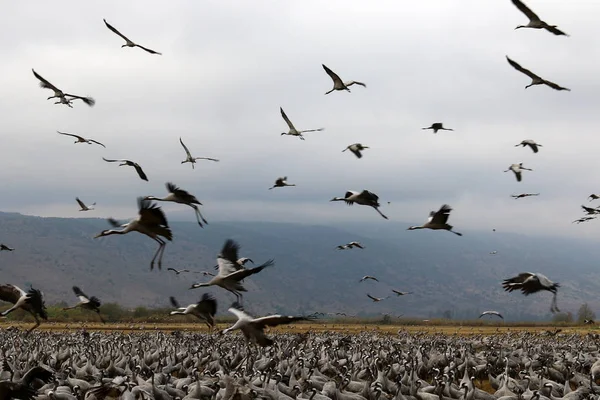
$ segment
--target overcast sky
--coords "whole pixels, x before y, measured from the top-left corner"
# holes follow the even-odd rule
[[[0,21],[1,145],[0,178],[3,184],[0,210],[44,216],[132,218],[137,213],[136,196],[167,194],[163,183],[171,181],[199,197],[204,215],[209,220],[255,220],[328,223],[344,220],[386,223],[371,208],[327,202],[349,190],[369,189],[379,195],[383,211],[393,220],[420,225],[431,211],[448,202],[454,209],[450,221],[459,231],[498,228],[507,231],[593,237],[600,228],[599,221],[579,225],[570,223],[583,214],[580,208],[589,194],[600,192],[599,69],[600,1],[527,0],[527,4],[543,19],[572,35],[562,38],[543,30],[513,29],[528,20],[509,0],[429,0],[418,2],[378,1],[167,1],[37,2],[34,11],[28,2],[6,2]],[[67,92],[95,97],[96,105],[91,108],[76,100],[72,109],[45,99],[53,93],[39,87],[31,68]],[[560,93],[542,85],[523,90],[531,80],[508,65],[506,55],[543,77],[573,90]],[[344,79],[366,82],[367,88],[352,85],[350,93],[337,91],[325,96],[333,84],[320,65],[327,65]],[[321,132],[306,133],[306,141],[279,134],[288,128],[278,112],[281,105],[298,129],[326,128]],[[120,48],[124,41],[105,27],[103,18],[137,43],[163,53],[154,56],[138,48]],[[103,162],[101,157],[133,159],[144,168],[150,182],[140,180],[133,169]],[[218,158],[221,162],[199,161],[195,170],[180,162],[186,157],[179,141],[181,136],[194,155]],[[56,134],[57,129],[101,141],[108,147],[74,143],[73,139]],[[512,173],[502,173],[510,164],[520,162],[531,169],[518,184]],[[370,147],[360,160],[342,149],[357,141]],[[513,145],[530,138],[544,145],[538,154]],[[267,190],[278,176],[286,176],[296,187]],[[97,202],[97,211],[79,213],[75,196],[87,203]],[[434,122],[442,122],[455,132],[420,130]],[[525,192],[542,194],[517,201],[508,196]],[[167,213],[184,208],[169,204]]]

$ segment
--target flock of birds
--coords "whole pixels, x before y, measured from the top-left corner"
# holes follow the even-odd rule
[[[192,284],[192,289],[217,285],[235,295],[236,300],[229,311],[238,317],[237,323],[223,332],[240,328],[246,337],[262,345],[272,342],[263,333],[264,327],[314,318],[314,316],[287,317],[278,315],[254,319],[244,312],[242,306],[243,280],[275,264],[270,260],[256,267],[247,268],[243,265],[250,260],[238,258],[239,245],[231,240],[227,240],[218,256],[218,274],[203,273],[213,277],[209,282]],[[173,240],[173,235],[164,212],[155,202],[170,202],[185,205],[194,210],[198,224],[202,227],[208,223],[200,211],[202,204],[195,196],[170,182],[166,182],[167,193],[165,197],[146,196],[138,198],[138,217],[124,223],[108,217],[108,222],[113,227],[97,234],[95,238],[117,235],[124,235],[134,231],[146,235],[157,243],[158,247],[150,263],[150,270],[157,263],[158,269],[162,269],[162,261],[167,242]],[[14,285],[0,285],[0,300],[12,303],[12,307],[0,314],[5,316],[16,309],[21,308],[32,314],[36,321],[35,329],[40,323],[38,318],[47,319],[42,292],[33,288],[26,292]],[[556,296],[559,285],[540,273],[525,272],[504,281],[502,285],[507,292],[519,290],[526,295],[546,290],[553,293],[551,312],[557,312]],[[198,303],[182,308],[173,296],[170,303],[177,309],[172,314],[192,314],[203,320],[210,328],[214,327],[214,315],[216,311],[216,302],[214,298],[205,294]],[[32,69],[33,74],[43,88],[55,92],[48,99],[56,99],[55,104],[73,107],[74,101],[79,100],[92,108],[96,101],[91,97],[68,93],[53,84]],[[365,189],[361,191],[347,190],[343,197],[334,197],[329,201],[369,206],[385,219],[389,218],[380,210],[379,195]],[[418,226],[409,226],[408,230],[428,229],[435,230],[445,230],[461,236],[448,222],[452,208],[444,203],[438,211],[431,211],[426,222]],[[516,28],[544,29],[556,35],[568,36],[556,27],[543,21],[520,0],[511,0],[514,5],[528,17],[529,23]],[[570,90],[535,74],[507,56],[508,65],[531,78],[531,82],[526,88],[537,85],[545,85],[555,90],[564,91]],[[323,63],[322,67],[334,85],[325,95],[338,91],[349,91],[352,85],[366,87],[365,83],[353,80],[344,81],[337,74]],[[95,297],[88,297],[77,287],[72,287],[80,302],[73,307],[82,307],[99,313],[100,301]],[[298,137],[302,141],[305,133],[323,131],[324,128],[301,130],[296,128],[282,108],[279,112],[290,130],[280,134]],[[137,47],[153,55],[161,55],[161,53],[135,43],[105,20],[106,27],[125,41],[122,47]],[[103,157],[104,161],[134,168],[140,179],[148,182],[148,177],[139,164],[128,159],[108,159]],[[206,157],[194,157],[181,138],[179,139],[187,157],[181,163],[190,163],[193,169],[198,160],[219,161],[218,159]],[[74,137],[76,144],[85,143],[106,147],[102,142],[75,134],[57,131],[60,135]],[[517,181],[521,183],[523,171],[533,171],[520,163],[511,164],[505,172],[512,171]],[[359,159],[363,157],[363,150],[370,148],[358,142],[346,147],[343,151],[349,150]],[[582,222],[595,218],[600,209],[582,206],[588,215],[577,221]],[[528,139],[516,145],[526,147],[537,153],[542,145]],[[287,177],[278,177],[270,189],[296,186],[287,182]],[[423,130],[442,131],[454,131],[449,128],[445,128],[441,122],[436,122]],[[87,206],[81,199],[75,198],[82,212],[93,210],[96,203]],[[342,250],[364,247],[357,241],[336,247]],[[524,193],[511,196],[517,199],[539,195],[539,193]],[[387,299],[367,295],[372,301],[377,302]],[[15,250],[2,244],[0,250]],[[168,268],[178,274],[188,271]],[[481,315],[501,315],[490,311]],[[393,291],[400,296],[410,292]],[[591,200],[600,198],[598,195],[590,195]],[[376,278],[365,276],[362,280]]]

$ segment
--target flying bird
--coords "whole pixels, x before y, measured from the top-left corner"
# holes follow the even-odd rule
[[[560,285],[559,283],[555,283],[545,276],[539,273],[524,272],[512,278],[505,279],[502,284],[505,291],[511,292],[515,290],[520,290],[525,296],[545,290],[553,293],[553,298],[551,306],[551,313],[560,312],[556,303],[557,292]]]
[[[190,162],[194,170],[194,165],[196,162],[196,160],[201,160],[201,159],[219,162],[219,160],[217,159],[205,157],[192,157],[192,156],[186,145],[185,145],[180,136],[180,142],[184,149],[186,153],[186,160],[182,161],[181,164]]]
[[[537,143],[533,140],[529,139],[525,140],[524,140],[520,143],[515,145],[515,147],[522,146],[522,147],[529,146],[534,153],[538,153],[539,150],[538,147],[543,147],[542,145]]]
[[[239,303],[235,303],[227,310],[238,318],[235,324],[230,327],[223,330],[222,335],[234,330],[240,329],[247,340],[257,344],[262,347],[273,345],[274,341],[265,335],[264,330],[267,326],[276,326],[301,321],[311,321],[315,319],[315,316],[292,316],[272,315],[256,318],[254,318],[245,312]]]
[[[523,162],[518,164],[511,164],[508,169],[503,172],[505,172],[512,171],[515,175],[516,178],[518,182],[522,182],[522,171],[524,170],[533,171],[532,169],[526,168],[522,166]]]
[[[422,128],[422,130],[425,130],[432,129],[434,134],[435,134],[440,130],[454,131],[453,130],[453,129],[443,127],[443,123],[439,122],[435,123],[434,123],[429,127]]]
[[[3,244],[0,244],[0,251],[14,251],[14,248],[9,247]]]
[[[477,318],[480,318],[486,315],[494,315],[500,317],[502,319],[504,319],[502,315],[497,311],[489,310],[491,311],[485,311]]]
[[[515,199],[523,198],[533,196],[539,196],[540,193],[520,193],[522,194],[515,195],[511,195],[511,197],[513,197]]]
[[[425,229],[440,230],[446,230],[451,232],[459,236],[463,234],[452,230],[453,226],[446,223],[452,210],[452,209],[449,205],[445,204],[437,211],[431,211],[428,219],[426,223],[420,226],[410,226],[407,230]]]
[[[77,196],[76,199],[76,200],[80,207],[80,210],[78,211],[87,211],[94,210],[94,207],[89,207],[84,204]],[[95,201],[91,206],[95,206],[96,205]]]
[[[108,29],[110,30],[119,36],[126,41],[126,44],[125,44],[120,47],[138,47],[152,54],[162,55],[163,54],[147,48],[133,42],[108,23],[104,18],[103,20]]]
[[[595,324],[595,321],[592,319],[584,319],[584,324],[588,324],[591,325]]]
[[[191,272],[187,269],[177,270],[177,269],[169,267],[168,269],[167,267],[167,271],[171,271],[175,272],[176,275],[178,275],[185,272]]]
[[[289,130],[286,134],[286,132],[281,133],[281,135],[285,135],[296,136],[300,138],[298,139],[305,140],[302,134],[302,133],[311,132],[322,131],[325,129],[323,128],[313,129],[307,130],[303,130],[299,131],[295,128],[293,124],[287,116],[283,109],[280,106],[280,111],[281,115],[287,124],[289,128]]]
[[[157,201],[172,202],[187,205],[194,209],[196,216],[198,224],[203,227],[202,221],[205,224],[209,224],[202,215],[198,206],[202,204],[197,198],[185,190],[181,189],[171,182],[167,182],[166,187],[169,193],[166,197],[160,198],[153,196],[146,196],[144,200],[153,200]]]
[[[550,81],[544,79],[535,74],[529,70],[524,68],[519,64],[512,60],[507,56],[506,56],[508,63],[514,68],[520,72],[528,76],[532,79],[532,82],[524,88],[526,89],[531,86],[544,84],[554,89],[559,91],[563,90],[570,91],[568,88],[562,87],[557,84]]]
[[[58,98],[60,100],[54,104],[65,104],[72,108],[71,104],[73,99],[77,99],[81,100],[90,107],[94,106],[95,102],[94,98],[88,97],[84,97],[63,92],[40,75],[32,68],[33,75],[40,81],[40,86],[46,89],[50,89],[54,91],[54,95],[47,98],[47,100],[54,98]]]
[[[347,245],[339,245],[335,247],[337,248],[336,249],[340,250],[344,250],[349,249]]]
[[[106,148],[107,147],[103,144],[97,141],[91,139],[87,139],[81,136],[75,134],[65,133],[58,131],[56,132],[59,134],[74,137],[77,139],[74,143],[76,144],[79,143],[86,143],[90,144],[94,143],[102,146]]]
[[[590,201],[600,199],[600,195],[592,194],[588,196],[588,200]]]
[[[370,147],[366,146],[365,146],[360,143],[355,143],[350,145],[345,149],[341,151],[344,152],[349,149],[357,158],[362,158],[362,154],[361,151]]]
[[[3,317],[20,308],[29,313],[35,318],[35,325],[26,332],[28,334],[41,324],[38,316],[44,320],[48,320],[48,315],[43,297],[43,293],[39,290],[32,287],[26,292],[15,285],[9,284],[2,284],[0,287],[0,301],[9,302],[14,305],[0,314]]]
[[[350,249],[357,247],[361,249],[364,249],[364,245],[363,247],[360,242],[354,241],[347,243],[346,246]]]
[[[194,304],[191,304],[186,307],[181,307],[173,295],[170,298],[171,305],[178,310],[170,311],[170,315],[192,315],[205,322],[209,329],[212,330],[215,326],[215,316],[217,309],[217,301],[213,296],[207,293],[204,293],[200,301]]]
[[[368,297],[372,300],[374,301],[372,302],[379,302],[384,300],[388,298],[389,298],[389,296],[382,298],[375,297],[367,293],[367,297]]]
[[[140,166],[140,165],[135,162],[128,160],[110,160],[103,157],[103,160],[107,162],[120,162],[119,166],[130,166],[134,167],[137,173],[142,180],[148,181],[148,179],[146,175]]]
[[[161,269],[162,259],[166,243],[162,238],[172,241],[172,233],[167,221],[164,213],[158,205],[142,198],[138,196],[138,217],[125,224],[120,224],[115,220],[109,217],[108,222],[115,228],[120,227],[120,230],[112,229],[103,231],[93,238],[97,238],[116,234],[121,235],[134,231],[144,234],[156,241],[159,245],[150,265],[151,271],[154,267],[155,260],[158,258],[158,269]]]
[[[581,205],[581,208],[589,215],[600,214],[600,210],[595,208],[588,207],[583,205]]]
[[[497,251],[495,250],[493,251],[492,251],[488,254],[492,255],[496,255],[497,253]]]
[[[273,188],[289,186],[297,186],[294,184],[288,184],[287,181],[287,176],[283,177],[281,177],[277,178],[273,186],[269,188],[269,190],[273,189]]]
[[[362,192],[351,191],[347,191],[344,197],[335,197],[329,201],[344,201],[347,205],[351,205],[356,204],[369,206],[374,208],[383,218],[387,219],[389,218],[379,210],[380,204],[378,201],[379,197],[375,194],[367,190],[363,190]]]
[[[323,63],[322,66],[326,72],[330,77],[333,81],[334,85],[332,89],[324,94],[328,94],[336,90],[345,90],[350,92],[349,86],[356,84],[361,86],[366,87],[366,84],[356,81],[349,81],[344,83],[339,76],[326,66]]]
[[[400,291],[393,289],[392,288],[392,292],[396,294],[397,296],[401,296],[411,294],[414,292],[406,292]]]
[[[377,278],[372,276],[366,275],[367,276],[363,276],[359,281],[360,282],[362,282],[369,279],[379,282]]]
[[[520,11],[526,15],[530,22],[526,25],[520,25],[515,28],[515,30],[521,28],[545,29],[550,32],[556,35],[570,36],[565,33],[558,29],[557,29],[556,25],[550,25],[543,21],[530,9],[520,0],[512,0],[512,2]]]
[[[572,223],[576,223],[578,224],[592,220],[597,218],[594,216],[586,216],[572,221]]]
[[[97,312],[98,316],[103,323],[105,322],[100,313],[100,308],[101,304],[100,300],[96,297],[92,296],[92,297],[87,296],[79,287],[73,285],[72,289],[74,293],[79,299],[79,303],[75,304],[74,306],[68,307],[63,308],[63,310],[68,310],[73,309],[78,307],[92,311]]]

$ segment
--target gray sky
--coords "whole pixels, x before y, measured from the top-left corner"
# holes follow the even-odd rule
[[[572,225],[590,192],[599,192],[600,140],[595,128],[600,101],[597,73],[600,56],[598,45],[600,2],[588,0],[530,0],[526,3],[543,19],[572,35],[559,38],[546,31],[514,28],[528,19],[507,0],[430,0],[419,2],[377,1],[216,1],[195,2],[120,1],[36,3],[36,10],[21,2],[8,2],[0,18],[0,63],[2,143],[0,177],[3,187],[0,210],[45,216],[132,217],[137,213],[135,198],[140,195],[165,196],[164,182],[171,181],[197,196],[204,205],[203,212],[207,220],[267,220],[289,222],[384,221],[370,208],[327,202],[346,191],[368,189],[380,195],[382,210],[393,220],[416,224],[423,223],[429,212],[448,202],[454,209],[450,222],[459,230],[500,228],[505,231],[590,236],[596,234],[600,222]],[[77,101],[72,109],[44,100],[53,93],[40,89],[31,68],[65,91],[96,98],[93,109]],[[573,92],[558,92],[544,86],[523,89],[531,80],[507,65],[505,54],[545,78],[571,88]],[[322,62],[344,79],[364,81],[368,87],[352,86],[352,93],[339,92],[323,95],[333,84],[321,67]],[[278,112],[281,105],[298,129],[327,128],[322,132],[306,133],[306,141],[279,134],[288,128]],[[136,48],[120,48],[124,41],[104,27],[103,18],[137,43],[163,53],[160,57]],[[103,162],[101,157],[137,160],[147,174],[150,182],[140,180],[133,169]],[[221,163],[201,162],[192,170],[177,139],[181,136],[194,155],[220,158]],[[55,133],[58,129],[105,142],[107,148],[79,143]],[[503,169],[518,161],[535,171],[525,173],[521,183]],[[360,160],[342,149],[357,141],[370,147]],[[419,129],[439,120],[456,131],[434,133]],[[514,144],[532,138],[543,145],[538,155]],[[82,215],[73,199],[78,196],[86,203],[98,202],[97,210]],[[277,176],[285,176],[298,187],[268,190]],[[540,191],[540,197],[514,200],[508,195]],[[167,205],[166,211],[181,210],[185,206]]]

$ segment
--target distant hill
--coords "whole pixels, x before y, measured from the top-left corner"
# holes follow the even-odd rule
[[[162,271],[149,271],[149,263],[157,247],[155,242],[138,233],[94,239],[94,235],[109,226],[104,219],[41,218],[13,213],[0,213],[0,242],[15,248],[14,252],[0,252],[0,281],[14,283],[24,288],[31,284],[44,290],[48,303],[76,301],[70,286],[77,285],[106,302],[114,301],[129,307],[141,305],[150,307],[167,306],[169,296],[174,295],[183,303],[195,301],[204,291],[200,289],[188,290],[192,283],[207,280],[200,274],[183,274],[176,276],[165,268],[213,271],[217,255],[225,239],[233,238],[242,245],[240,256],[251,257],[257,264],[274,257],[276,265],[246,280],[245,306],[250,313],[344,312],[348,314],[371,315],[382,313],[428,318],[440,317],[445,313],[461,319],[475,319],[482,310],[495,309],[504,314],[507,320],[530,320],[549,319],[550,293],[542,293],[526,297],[518,293],[506,293],[500,288],[502,279],[524,271],[541,272],[561,284],[557,303],[562,310],[575,312],[586,301],[594,311],[600,311],[600,267],[600,247],[595,243],[581,240],[548,238],[491,232],[465,231],[462,238],[446,232],[406,231],[407,225],[375,219],[370,224],[339,224],[335,227],[280,223],[246,222],[211,223],[204,230],[193,222],[171,222],[175,240],[167,244]],[[208,288],[219,300],[219,313],[224,313],[235,297],[219,288]],[[334,247],[353,240],[360,241],[367,248],[339,251]],[[375,303],[365,297],[367,293],[380,297],[391,296],[384,301]],[[391,292],[392,288],[415,293],[399,298]],[[377,276],[379,282],[358,282],[366,274]]]

